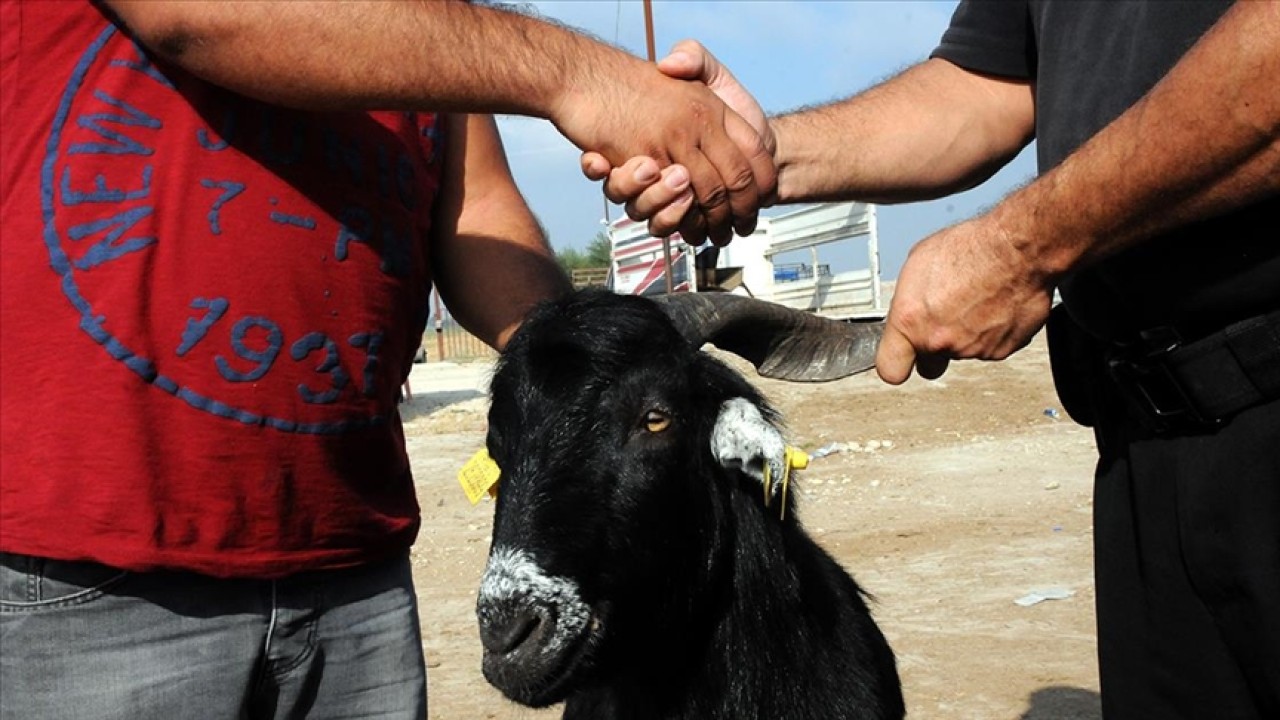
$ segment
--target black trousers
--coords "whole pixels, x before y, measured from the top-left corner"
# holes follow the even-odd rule
[[[1096,476],[1094,518],[1099,660],[1104,717],[1108,720],[1280,720],[1280,400],[1245,410],[1215,432],[1157,437],[1126,408],[1116,392],[1092,393],[1100,458]]]

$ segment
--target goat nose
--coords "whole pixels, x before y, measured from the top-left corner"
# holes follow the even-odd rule
[[[489,652],[500,655],[505,655],[515,650],[536,633],[546,619],[545,613],[541,612],[535,607],[524,605],[517,607],[509,606],[503,607],[483,606],[479,612],[480,636],[483,647]]]

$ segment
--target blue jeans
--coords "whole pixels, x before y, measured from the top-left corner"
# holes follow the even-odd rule
[[[426,678],[408,556],[360,568],[306,573],[275,581],[218,579],[184,573],[131,573],[92,563],[55,561],[0,552],[0,720],[72,720],[79,718],[134,720],[214,720],[274,718],[374,718],[418,720],[426,717]]]

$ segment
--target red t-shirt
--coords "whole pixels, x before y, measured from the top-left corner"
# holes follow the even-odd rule
[[[2,31],[2,223],[0,239],[0,550],[61,559],[88,559],[128,569],[178,568],[220,576],[265,577],[361,563],[410,546],[420,523],[396,400],[426,323],[429,291],[428,230],[440,174],[435,116],[415,113],[306,113],[249,100],[158,63],[89,3],[3,1]]]

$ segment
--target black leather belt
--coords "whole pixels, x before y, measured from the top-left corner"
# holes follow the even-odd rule
[[[1185,344],[1173,329],[1160,328],[1142,333],[1141,342],[1112,351],[1108,358],[1108,366],[1112,377],[1156,432],[1205,431],[1218,426],[1240,411],[1280,397],[1280,310],[1238,322],[1206,337]]]

